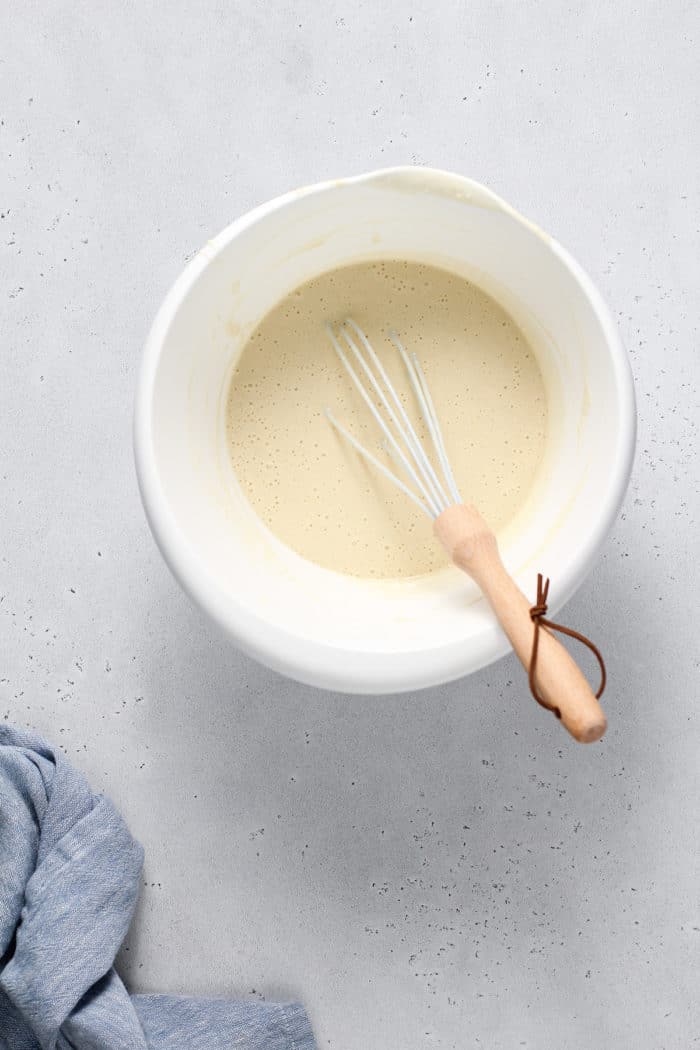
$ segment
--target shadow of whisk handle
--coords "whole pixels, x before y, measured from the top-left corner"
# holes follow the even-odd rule
[[[601,739],[607,725],[606,717],[586,678],[571,655],[545,625],[537,626],[531,615],[531,604],[506,570],[501,560],[495,535],[474,507],[458,505],[449,508],[436,518],[434,526],[435,533],[454,563],[474,580],[482,590],[526,671],[530,672],[535,632],[539,632],[536,651],[537,656],[531,682],[536,699],[544,706],[557,713],[570,734],[579,742],[586,743]]]

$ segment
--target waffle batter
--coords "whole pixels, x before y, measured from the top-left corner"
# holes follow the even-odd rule
[[[226,431],[235,472],[252,507],[277,537],[302,556],[328,569],[363,577],[410,577],[436,571],[447,561],[432,533],[432,524],[410,500],[363,461],[331,427],[322,410],[327,406],[375,454],[380,444],[377,427],[335,355],[323,324],[351,316],[365,331],[416,422],[416,407],[398,355],[385,334],[395,328],[407,350],[417,352],[433,397],[456,480],[465,501],[474,503],[496,532],[512,518],[530,491],[543,453],[547,421],[544,384],[537,362],[522,332],[498,304],[477,287],[448,271],[413,262],[391,260],[367,262],[327,272],[293,291],[264,317],[245,345],[233,376],[227,402]]]

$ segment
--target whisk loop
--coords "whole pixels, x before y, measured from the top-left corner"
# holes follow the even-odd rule
[[[383,436],[382,449],[405,476],[406,482],[366,448],[326,409],[327,418],[341,436],[376,469],[411,499],[428,517],[435,519],[451,505],[462,502],[446,453],[443,437],[424,373],[416,354],[407,352],[396,333],[390,331],[389,338],[399,352],[434,449],[438,470],[433,464],[379,358],[365,334],[353,319],[347,318],[336,329],[328,322],[325,327],[338,358],[369,409]]]

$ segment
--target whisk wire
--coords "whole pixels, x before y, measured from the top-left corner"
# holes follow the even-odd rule
[[[420,459],[416,456],[409,437],[405,431],[392,408],[386,395],[380,384],[365,360],[357,345],[346,329],[342,326],[340,333],[362,369],[397,433],[399,438],[408,452],[408,458],[401,457],[400,461],[408,475],[414,483],[418,483],[415,472],[416,467],[422,473],[424,473]],[[432,492],[430,482],[424,478],[419,483],[422,495],[434,506],[439,504],[439,496]],[[370,347],[371,354],[374,359],[373,363],[377,364],[388,389],[393,393],[392,389],[381,365]],[[369,345],[365,337],[365,343]],[[392,447],[396,449],[396,443]]]
[[[404,471],[413,483],[424,500],[433,516],[440,514],[435,502],[423,484],[409,461],[374,404],[364,385],[350,363],[332,327],[327,323],[327,330],[337,354],[353,383],[365,402],[371,413],[397,457]],[[386,408],[386,399],[366,363],[350,338],[345,336],[346,340],[358,359],[373,388],[380,398]]]
[[[330,423],[356,450],[362,456],[409,497],[428,517],[432,519],[433,515],[423,502],[395,473],[391,471],[356,439],[333,415],[330,409],[326,408],[325,413]],[[390,446],[386,443],[385,449],[389,450]],[[389,455],[394,455],[392,450]]]
[[[357,334],[373,364],[380,376],[402,422],[404,430],[402,436],[412,454],[414,461],[440,510],[444,510],[449,505],[449,500],[435,471],[410,420],[402,402],[388,376],[380,360],[363,331],[352,318],[347,318],[344,323],[344,327],[349,327]]]
[[[411,360],[416,372],[422,390],[432,426],[432,434],[437,453],[451,496],[455,503],[460,503],[461,499],[446,451],[444,441],[437,414],[421,364],[416,354],[412,352]]]
[[[444,485],[433,465],[387,373],[365,334],[353,319],[347,318],[339,328],[339,333],[369,386],[369,390],[353,366],[334,329],[328,322],[325,327],[338,358],[379,426],[384,438],[382,446],[389,457],[407,477],[420,495],[371,453],[326,409],[326,415],[333,426],[361,455],[402,491],[431,518],[437,518],[453,502],[462,502],[449,464],[442,434],[424,374],[416,354],[409,355],[394,331],[389,335],[400,354],[423,419],[431,439],[444,480]],[[378,399],[389,420],[387,424],[369,391]],[[398,440],[390,428],[394,427]]]

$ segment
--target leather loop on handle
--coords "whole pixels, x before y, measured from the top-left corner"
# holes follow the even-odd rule
[[[536,699],[552,710],[557,710],[562,723],[577,741],[590,742],[600,739],[605,731],[607,721],[598,701],[585,677],[571,655],[542,622],[539,605],[531,606],[503,565],[500,556],[495,535],[474,507],[457,504],[439,515],[434,524],[435,533],[456,565],[473,578],[485,595],[533,684]],[[570,633],[571,629],[565,628],[563,633]]]
[[[573,629],[554,622],[545,618],[550,581],[548,577],[544,584],[541,572],[537,579],[537,596],[535,605],[530,608],[530,617],[535,626],[528,674],[528,678],[531,692],[535,700],[544,708],[553,712],[557,718],[561,720],[561,713],[558,707],[549,705],[538,693],[535,682],[537,658],[539,645],[540,627],[544,627],[568,636],[582,643],[596,656],[601,672],[601,681],[595,696],[599,700],[605,689],[607,678],[606,667],[602,656],[597,646],[583,634]]]

